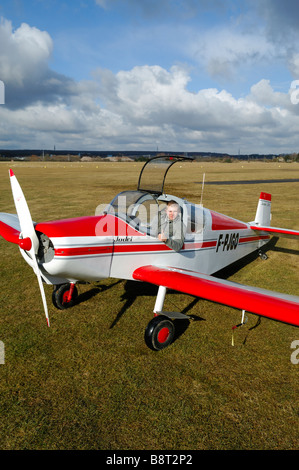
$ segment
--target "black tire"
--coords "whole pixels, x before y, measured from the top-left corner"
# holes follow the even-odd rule
[[[59,286],[55,289],[54,290],[52,294],[52,300],[55,307],[61,310],[73,307],[75,305],[78,295],[78,291],[76,286],[74,286],[72,297],[70,301],[67,300],[69,289],[70,291],[70,284],[64,284]]]
[[[174,338],[175,330],[174,323],[167,317],[163,315],[159,315],[153,318],[149,323],[145,331],[145,337],[144,335],[146,345],[151,349],[155,351],[159,351],[165,348],[171,344]]]

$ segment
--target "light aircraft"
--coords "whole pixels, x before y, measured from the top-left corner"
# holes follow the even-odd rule
[[[101,212],[91,216],[33,223],[25,197],[13,171],[9,170],[11,186],[17,214],[0,213],[0,234],[4,239],[17,245],[25,261],[33,268],[38,280],[47,322],[50,327],[48,309],[43,284],[54,285],[52,297],[54,306],[60,310],[75,305],[78,292],[76,285],[81,282],[94,282],[108,277],[150,283],[157,286],[157,294],[154,307],[154,316],[145,329],[145,341],[148,347],[156,351],[160,350],[171,344],[175,336],[175,320],[191,318],[184,313],[163,311],[163,307],[167,288],[239,309],[242,313],[242,325],[245,311],[299,327],[299,297],[235,283],[215,276],[217,272],[265,246],[272,236],[286,237],[299,239],[299,231],[270,226],[271,212],[271,194],[260,192],[255,218],[252,222],[243,222],[197,205],[175,196],[164,193],[164,183],[167,172],[177,162],[193,161],[191,157],[168,156],[150,158],[142,168],[136,190],[120,192]],[[183,247],[177,253],[150,231],[152,222],[170,200],[179,204],[185,229]]]

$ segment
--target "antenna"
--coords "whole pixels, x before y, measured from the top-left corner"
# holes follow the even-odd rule
[[[205,172],[203,175],[202,187],[201,196],[200,204],[201,208],[203,206],[202,202],[203,198],[204,185],[205,179]]]

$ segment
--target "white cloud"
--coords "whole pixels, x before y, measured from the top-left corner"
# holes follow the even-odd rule
[[[23,22],[20,27],[14,30],[10,21],[2,18],[0,24],[0,79],[4,82],[6,95],[6,105],[10,108],[21,108],[40,101],[49,102],[60,100],[64,94],[64,97],[71,96],[76,85],[74,81],[67,77],[57,73],[49,68],[49,63],[53,48],[53,43],[51,37],[46,31],[42,31]]]
[[[1,78],[4,82],[20,86],[24,85],[24,81],[32,80],[44,73],[45,68],[51,55],[53,46],[51,38],[46,31],[41,31],[24,23],[17,29],[13,31],[11,22],[2,18],[0,25],[0,44]]]
[[[290,110],[292,104],[289,95],[285,93],[275,91],[271,85],[270,80],[262,79],[251,87],[251,92],[249,96],[249,99],[263,106],[270,107],[278,107],[288,109]]]
[[[78,83],[75,88],[77,92],[68,103],[58,103],[51,105],[43,103],[34,104],[24,109],[14,110],[6,110],[0,107],[0,118],[2,123],[5,115],[6,126],[1,133],[3,137],[12,135],[16,128],[22,131],[17,135],[24,140],[27,135],[44,146],[55,144],[67,148],[154,149],[158,143],[159,149],[176,150],[204,150],[237,153],[239,145],[249,153],[295,150],[298,142],[294,129],[299,123],[299,117],[294,115],[296,106],[289,104],[289,95],[275,92],[267,80],[263,80],[252,86],[251,93],[243,99],[237,99],[225,90],[203,89],[193,94],[186,87],[190,78],[185,69],[174,67],[169,71],[157,66],[145,66],[126,71],[121,71],[114,75],[113,72],[97,70],[95,76],[102,78],[101,91],[102,108],[95,100],[98,85],[94,82]]]
[[[143,65],[114,73],[110,70],[98,68],[92,73],[92,80],[77,82],[52,70],[49,65],[53,46],[52,40],[48,33],[23,23],[15,32],[10,22],[2,20],[0,27],[0,79],[5,82],[6,104],[0,106],[0,147],[28,147],[82,149],[155,149],[158,144],[160,150],[201,150],[237,153],[240,146],[245,153],[299,151],[299,140],[297,133],[299,122],[299,108],[292,104],[289,93],[275,92],[269,80],[263,79],[252,85],[249,95],[238,99],[224,89],[211,88],[199,89],[194,92],[188,90],[191,79],[189,68],[181,66],[173,66],[169,70],[157,65]],[[199,41],[193,51],[200,50],[201,60],[216,74],[216,63],[223,67],[223,74],[244,61],[262,60],[275,53],[271,45],[259,35],[255,39],[249,34],[240,41],[237,33],[228,33],[221,30],[216,37],[205,34],[206,49],[199,48]],[[294,64],[299,59],[294,56]]]

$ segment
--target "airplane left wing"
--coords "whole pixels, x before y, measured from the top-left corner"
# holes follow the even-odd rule
[[[148,266],[144,266],[135,270],[132,277],[136,280],[147,282],[182,292],[215,302],[279,321],[299,327],[299,297],[275,292],[268,290],[243,285],[196,272],[168,267]]]
[[[6,241],[20,245],[19,244],[19,237],[21,230],[18,216],[15,214],[0,213],[0,234]]]

